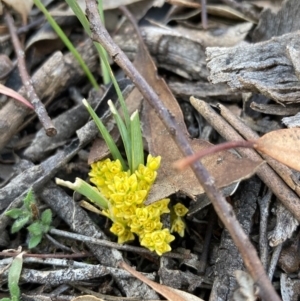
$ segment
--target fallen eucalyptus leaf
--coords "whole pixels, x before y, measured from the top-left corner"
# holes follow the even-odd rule
[[[283,129],[270,132],[266,134],[261,137],[255,142],[254,146],[257,150],[262,152],[270,156],[280,162],[300,172],[300,128],[291,128],[289,129]]]
[[[179,191],[194,199],[196,195],[204,194],[204,191],[190,167],[186,171],[179,173],[171,167],[173,162],[182,157],[182,154],[171,136],[166,129],[164,125],[155,112],[145,101],[143,107],[142,119],[144,135],[148,143],[149,153],[155,156],[161,155],[162,159],[156,182],[153,186],[147,199],[146,204],[150,204],[158,200],[169,196]],[[254,162],[249,159],[241,158],[227,151],[203,158],[203,163],[215,179],[217,187],[225,187],[248,177],[252,175],[261,162]],[[140,49],[135,60],[135,65],[147,81],[154,89],[164,103],[167,108],[172,114],[184,132],[188,135],[181,110],[176,100],[164,80],[158,77],[156,68],[147,50],[144,46],[140,46]],[[192,146],[195,152],[199,151],[212,145],[205,141],[197,139],[189,139]]]

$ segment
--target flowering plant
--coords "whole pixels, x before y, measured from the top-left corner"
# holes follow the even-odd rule
[[[169,228],[164,228],[161,219],[162,214],[170,213],[169,205],[170,199],[162,199],[148,206],[144,204],[150,190],[157,176],[157,171],[160,166],[161,156],[154,157],[149,153],[146,164],[144,164],[144,152],[142,138],[141,127],[137,110],[129,119],[128,112],[126,111],[126,106],[122,106],[125,122],[120,116],[111,101],[108,102],[112,113],[120,132],[123,142],[127,160],[124,160],[120,153],[118,148],[100,120],[92,109],[85,100],[83,101],[98,127],[110,150],[114,160],[107,159],[91,164],[90,181],[96,186],[92,186],[78,178],[72,183],[58,179],[56,179],[56,183],[70,188],[80,193],[88,198],[94,204],[101,209],[101,213],[107,217],[113,222],[110,231],[118,237],[118,243],[121,244],[135,239],[134,234],[138,236],[141,245],[160,255],[171,250],[170,244],[175,238],[170,232]],[[183,205],[179,203],[172,208],[171,223],[171,232],[177,232],[180,236],[184,235],[185,225],[182,218],[189,210]]]

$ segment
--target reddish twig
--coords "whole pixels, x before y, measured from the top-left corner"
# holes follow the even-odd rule
[[[189,166],[193,163],[202,158],[205,156],[213,154],[222,151],[235,148],[238,147],[249,148],[253,148],[255,142],[251,141],[247,141],[241,140],[239,141],[231,141],[212,146],[204,149],[195,154],[176,161],[173,165],[173,167],[179,170],[183,170]]]
[[[211,201],[218,215],[230,233],[243,258],[245,265],[255,282],[259,285],[261,298],[267,301],[279,301],[280,299],[277,294],[263,268],[256,251],[249,239],[238,222],[231,206],[227,203],[225,199],[215,186],[214,181],[204,166],[198,161],[191,166],[195,174],[206,193],[208,197]],[[119,65],[136,86],[144,97],[156,111],[169,132],[173,137],[182,153],[186,156],[192,155],[193,151],[186,137],[170,112],[165,107],[153,89],[140,74],[122,51],[114,42],[102,24],[98,12],[96,0],[86,0],[87,8],[87,15],[89,19],[92,33],[92,39],[102,45],[111,56],[115,62]]]
[[[19,39],[16,33],[16,29],[14,25],[14,22],[12,17],[7,10],[5,14],[6,23],[8,27],[17,58],[18,62],[18,67],[20,74],[21,79],[27,94],[27,96],[33,107],[48,136],[54,136],[57,132],[43,104],[40,100],[35,91],[30,77],[27,71],[26,66],[25,57],[25,53],[22,47]]]

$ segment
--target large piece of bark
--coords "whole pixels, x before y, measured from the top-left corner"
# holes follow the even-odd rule
[[[161,28],[153,26],[149,26],[140,28],[145,43],[151,55],[153,56],[158,67],[171,71],[181,76],[190,80],[195,80],[206,79],[208,75],[205,60],[205,47],[199,42],[194,41],[188,37],[181,35],[179,32],[165,28]],[[133,60],[138,50],[138,41],[136,36],[130,29],[121,35],[116,35],[114,38],[115,41],[131,60]]]
[[[242,258],[232,240],[227,230],[225,230],[222,235],[222,239],[219,247],[218,256],[215,267],[215,277],[211,295],[209,300],[212,301],[230,300],[232,293],[236,286],[236,281],[233,273],[234,271],[244,269]],[[251,231],[253,222],[253,216],[255,212],[257,200],[261,186],[261,181],[257,178],[252,178],[251,180],[242,183],[234,197],[234,210],[238,219],[247,235],[249,235]]]
[[[225,48],[213,47],[206,50],[208,65],[210,72],[209,80],[213,83],[227,83],[233,91],[254,92],[258,92],[280,103],[292,103],[300,102],[300,83],[297,77],[299,68],[297,59],[296,61],[294,53],[298,54],[300,31],[274,38],[268,41],[249,45],[245,44],[240,46],[229,48]]]
[[[272,37],[279,36],[296,31],[300,29],[300,0],[289,0],[284,2],[281,8],[277,13],[273,13],[270,9],[265,10],[260,17],[259,23],[253,35],[253,41],[257,42],[264,41],[271,39]]]

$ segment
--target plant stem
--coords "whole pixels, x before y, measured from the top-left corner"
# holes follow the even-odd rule
[[[247,141],[242,140],[238,141],[231,141],[212,146],[204,149],[192,155],[176,161],[173,165],[174,168],[181,171],[183,170],[198,160],[204,157],[204,156],[211,155],[218,152],[238,147],[249,148],[253,148],[255,141]]]

